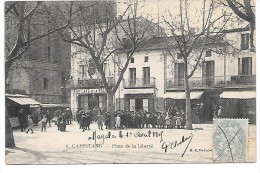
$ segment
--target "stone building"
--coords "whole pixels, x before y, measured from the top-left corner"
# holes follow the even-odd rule
[[[54,33],[32,42],[31,42],[29,47],[23,55],[20,58],[13,62],[8,73],[8,77],[6,80],[7,87],[6,92],[13,94],[24,94],[42,103],[54,103],[58,104],[63,103],[70,103],[70,90],[67,83],[69,82],[70,76],[70,44],[63,41],[62,37],[59,33]],[[40,35],[44,34],[47,30],[51,30],[53,26],[50,21],[53,20],[49,14],[38,15],[37,13],[33,20],[34,23],[38,23],[39,25],[31,27],[32,31]],[[12,39],[12,34],[16,36],[16,31],[9,27],[6,27],[6,39]],[[6,26],[13,26],[15,22],[11,15],[6,20]],[[44,2],[39,10],[45,6],[53,8],[58,7],[51,4],[54,2]],[[31,3],[27,3],[28,7]]]

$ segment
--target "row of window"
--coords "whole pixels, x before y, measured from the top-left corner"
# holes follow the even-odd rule
[[[149,82],[150,82],[150,67],[143,67],[142,73],[143,71],[143,77],[144,81]],[[136,78],[136,68],[129,68],[129,76],[130,82],[133,81],[131,82],[135,82]]]
[[[150,57],[146,56],[144,58],[144,62],[148,62],[149,58]],[[134,63],[135,61],[134,62],[134,58],[133,56],[130,60],[130,63]]]
[[[212,52],[213,51],[209,50],[207,51],[206,52],[206,57],[211,57],[212,56]],[[177,59],[182,59],[182,54],[181,53],[177,53]],[[149,58],[150,57],[146,56],[144,58],[144,62],[148,62]],[[130,63],[134,63],[135,61],[134,57],[133,56],[130,60]]]
[[[244,58],[238,58],[238,75],[252,75],[252,57],[246,57]],[[215,76],[215,62],[213,61],[206,61],[205,64],[205,72],[206,78],[210,78],[214,76]],[[183,79],[184,77],[184,63],[176,63],[174,64],[175,74],[175,78],[178,78]]]

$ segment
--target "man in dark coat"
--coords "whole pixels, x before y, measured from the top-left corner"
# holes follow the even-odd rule
[[[25,131],[26,125],[26,121],[27,121],[25,113],[23,109],[20,109],[18,113],[18,119],[20,124],[21,132]]]
[[[81,112],[80,125],[82,129],[82,132],[84,132],[86,128],[87,124],[87,120],[86,115],[84,111]]]
[[[81,108],[77,108],[76,115],[76,119],[79,125],[80,122],[81,114]]]
[[[92,118],[91,114],[89,113],[91,113],[89,110],[86,114],[86,129],[89,130],[90,130],[90,125]]]

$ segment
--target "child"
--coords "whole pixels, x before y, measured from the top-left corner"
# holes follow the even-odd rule
[[[33,129],[32,128],[34,124],[33,119],[32,121],[31,115],[28,115],[28,129],[26,133],[28,134],[29,130],[31,130],[31,135],[33,133]]]
[[[115,117],[116,125],[116,129],[119,128],[120,128],[120,120],[121,122],[120,117],[118,114],[116,118]]]
[[[41,121],[42,123],[42,127],[41,132],[43,132],[43,128],[46,133],[46,130],[47,120],[46,115],[43,115],[43,117]]]
[[[166,128],[169,129],[171,128],[171,123],[170,118],[168,114],[168,112],[165,118],[165,120]]]

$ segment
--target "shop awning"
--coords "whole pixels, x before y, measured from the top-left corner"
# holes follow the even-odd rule
[[[139,88],[135,89],[124,89],[124,94],[153,94],[154,92],[154,88]]]
[[[256,98],[256,92],[254,91],[225,91],[220,94],[220,98],[224,98],[237,99],[249,99]]]
[[[186,96],[185,92],[166,92],[164,96],[165,98],[180,99],[185,99],[186,97]],[[194,91],[190,92],[190,99],[200,99],[203,93],[203,91]]]
[[[27,96],[23,95],[7,95],[7,98],[21,105],[40,105],[41,103]]]

